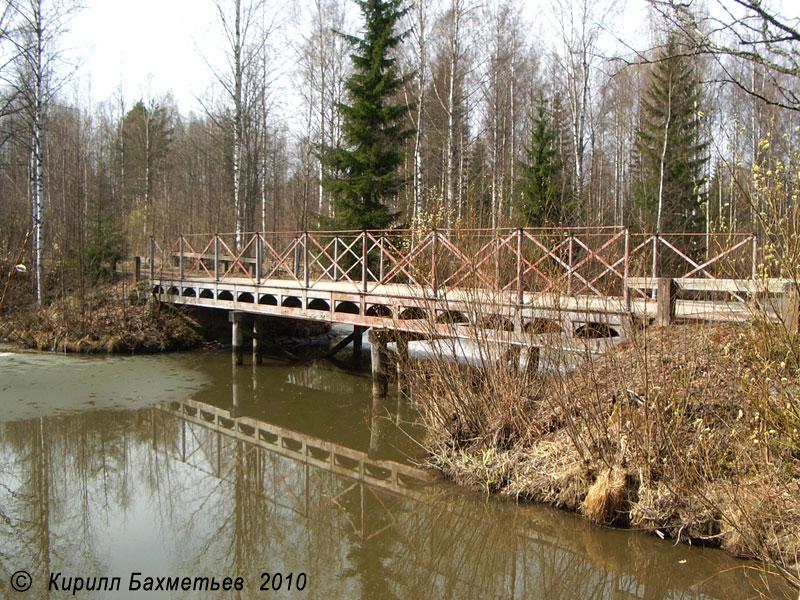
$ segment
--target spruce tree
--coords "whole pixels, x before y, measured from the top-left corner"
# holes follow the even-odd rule
[[[641,115],[636,146],[636,160],[640,178],[635,187],[635,196],[643,221],[642,228],[657,232],[703,231],[705,221],[704,168],[708,158],[708,142],[704,140],[701,127],[700,94],[698,77],[693,60],[682,54],[674,36],[670,36],[651,73],[649,83],[641,103]]]
[[[567,197],[562,196],[563,164],[556,145],[558,133],[551,121],[544,98],[540,97],[537,102],[536,113],[531,116],[531,136],[529,145],[525,149],[526,162],[521,162],[522,178],[518,207],[525,225],[539,227],[548,227],[564,225],[571,211]]]
[[[404,160],[403,143],[414,132],[404,126],[403,118],[410,107],[394,100],[403,82],[399,72],[394,51],[401,42],[404,34],[394,32],[398,23],[408,9],[402,7],[403,0],[358,0],[364,23],[363,37],[341,35],[355,47],[351,59],[355,70],[346,83],[350,103],[337,106],[342,118],[343,147],[324,147],[320,157],[331,173],[323,178],[323,185],[331,194],[331,201],[335,214],[331,224],[337,228],[354,229],[376,229],[388,227],[396,216],[386,203],[396,195],[404,180],[399,174],[399,168]]]

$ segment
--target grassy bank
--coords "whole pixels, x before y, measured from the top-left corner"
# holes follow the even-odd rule
[[[686,542],[718,546],[736,555],[766,559],[794,586],[800,589],[800,375],[800,340],[772,324],[740,325],[692,325],[644,329],[603,356],[591,359],[569,375],[542,375],[509,371],[505,366],[488,362],[479,374],[465,377],[463,369],[445,359],[433,359],[424,370],[412,370],[414,394],[429,433],[427,443],[432,465],[460,484],[577,511],[597,523],[628,526]]]
[[[200,346],[204,341],[197,326],[185,312],[163,305],[136,300],[135,291],[121,281],[95,286],[90,293],[66,292],[44,306],[38,306],[26,286],[21,283],[11,289],[8,300],[0,313],[0,340],[20,344],[26,347],[48,351],[90,353],[139,353],[186,349]]]

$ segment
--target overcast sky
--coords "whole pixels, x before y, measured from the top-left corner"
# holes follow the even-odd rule
[[[80,67],[72,89],[83,98],[88,92],[94,102],[106,101],[116,96],[122,86],[127,106],[139,98],[157,97],[171,90],[182,113],[202,110],[197,98],[205,95],[214,78],[206,61],[218,64],[225,60],[221,48],[219,16],[212,0],[84,0],[84,9],[74,16],[62,44],[79,58]],[[619,22],[609,25],[609,36],[629,36],[644,26],[644,0],[621,0],[615,4],[620,9]],[[550,4],[548,0],[527,0],[524,4],[526,18],[531,22],[533,35],[555,31],[542,23]],[[280,42],[285,51],[283,71],[292,72],[292,60],[285,42]],[[275,2],[270,5],[283,5],[285,9],[300,13],[297,0],[288,0],[288,4]],[[357,11],[351,6],[350,14],[357,18]]]

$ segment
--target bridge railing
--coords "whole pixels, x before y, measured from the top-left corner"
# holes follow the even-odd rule
[[[686,277],[710,278],[755,276],[757,245],[753,234],[660,234],[633,233],[620,227],[548,229],[532,228],[506,229],[465,229],[285,232],[261,232],[241,234],[185,234],[164,247],[151,240],[151,275],[166,273],[173,277],[259,283],[280,281],[287,287],[313,288],[334,283],[340,290],[367,293],[388,285],[408,285],[427,289],[435,296],[444,295],[460,287],[481,288],[522,300],[524,293],[565,292],[578,295],[617,296],[628,295],[627,278]]]

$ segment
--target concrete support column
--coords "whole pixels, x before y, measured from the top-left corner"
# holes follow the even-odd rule
[[[407,365],[409,358],[409,344],[408,339],[403,332],[398,332],[395,338],[397,353],[397,379],[398,387],[402,389],[403,376],[403,372]]]
[[[231,312],[229,315],[229,320],[232,326],[232,359],[234,365],[243,365],[244,333],[241,326],[245,315],[241,313]]]
[[[386,335],[371,328],[369,332],[369,341],[371,345],[371,357],[372,389],[373,397],[386,397],[388,390],[388,381],[386,376],[385,367],[387,350],[386,345]]]
[[[262,335],[262,323],[256,318],[253,323],[253,335],[252,345],[253,365],[261,365],[263,361],[262,356],[262,345],[259,339],[260,335]]]
[[[366,327],[355,325],[353,335],[354,335],[352,343],[353,345],[353,361],[355,365],[360,365],[361,359],[363,333]]]

